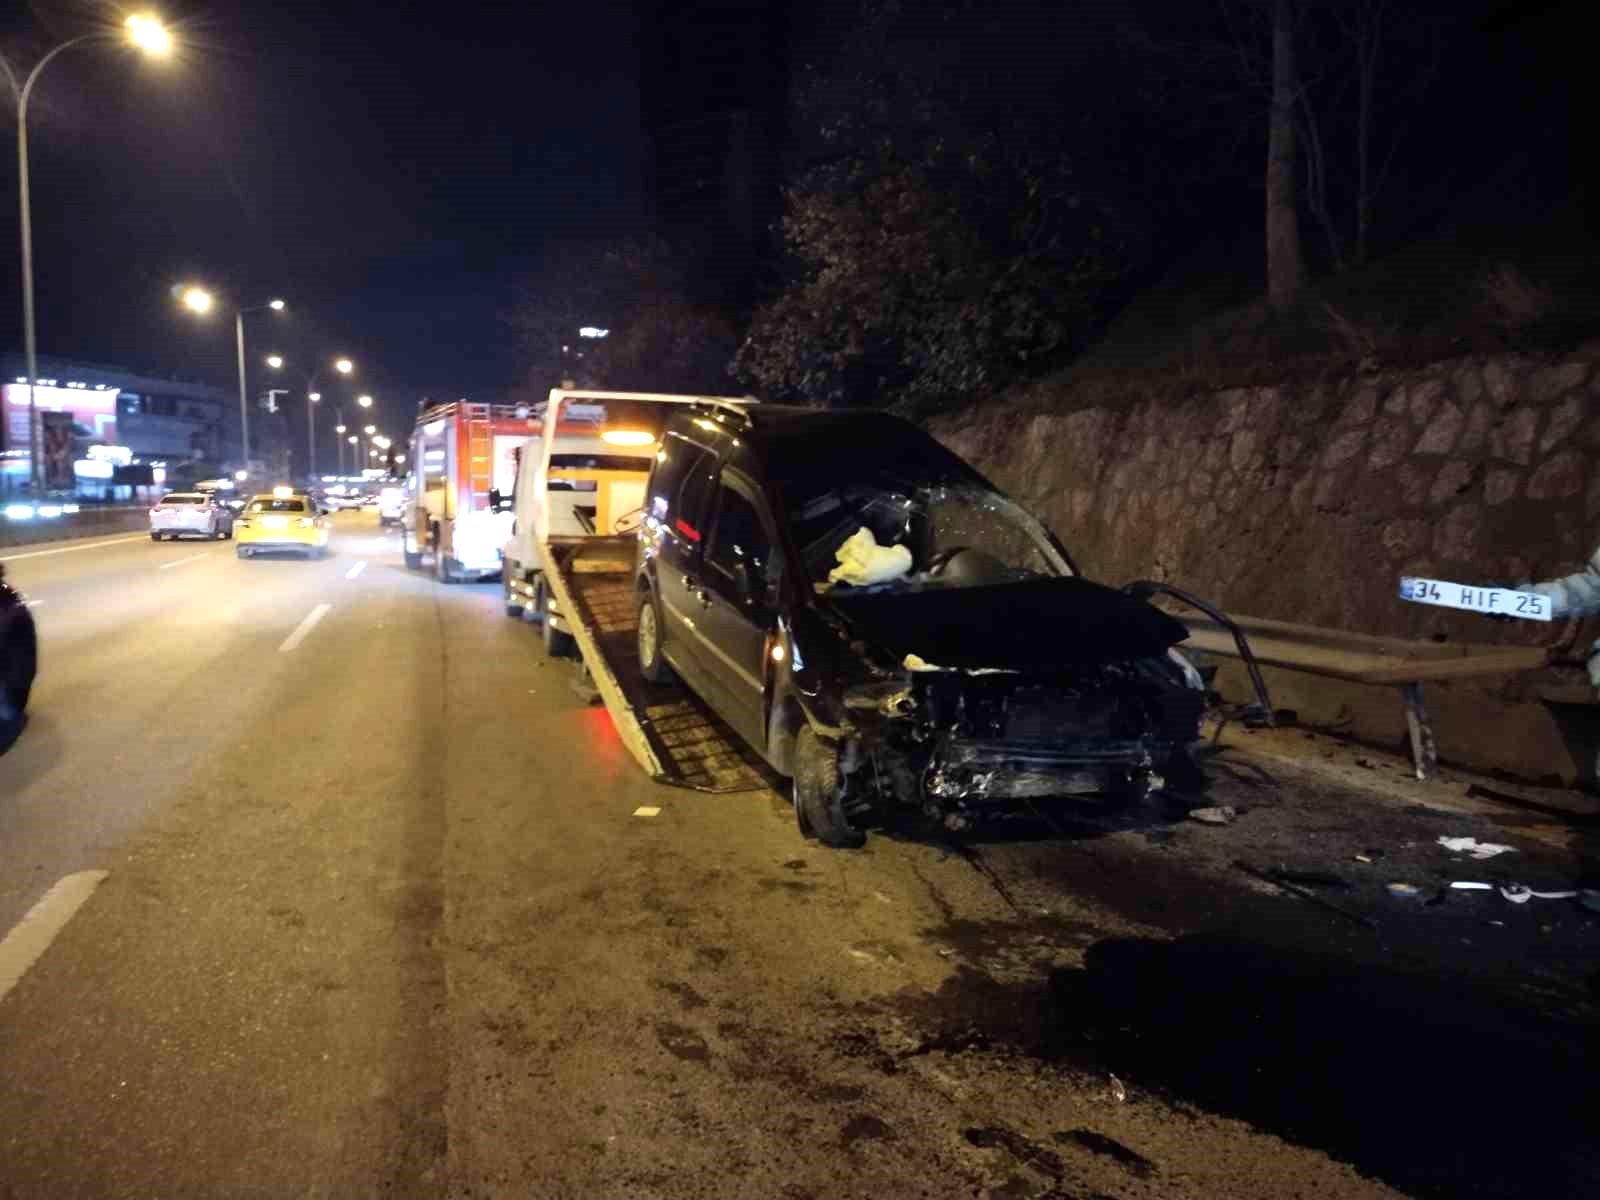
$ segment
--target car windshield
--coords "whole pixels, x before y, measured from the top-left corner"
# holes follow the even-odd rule
[[[904,481],[885,479],[867,482],[811,486],[801,480],[784,485],[784,498],[794,539],[809,581],[822,586],[840,563],[841,548],[865,528],[878,548],[904,547],[910,558],[909,567],[870,586],[897,588],[923,586],[966,586],[1072,573],[1042,525],[1019,505],[997,492],[970,486],[922,486]]]
[[[250,512],[304,512],[304,501],[297,498],[269,498],[254,500],[249,507]]]

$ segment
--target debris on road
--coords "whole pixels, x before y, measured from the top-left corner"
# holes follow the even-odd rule
[[[1416,898],[1422,895],[1423,889],[1416,885],[1403,882],[1393,882],[1386,885],[1386,890],[1392,895],[1403,898]]]
[[[1230,824],[1237,815],[1235,808],[1225,805],[1198,808],[1189,811],[1187,815],[1189,819],[1204,824],[1220,826]]]
[[[1112,1097],[1116,1102],[1121,1103],[1126,1102],[1127,1098],[1127,1091],[1125,1085],[1115,1074],[1109,1076]]]
[[[1577,897],[1577,890],[1546,892],[1533,891],[1524,884],[1514,883],[1499,887],[1500,894],[1507,900],[1517,904],[1526,903],[1530,898],[1547,899],[1569,899]]]
[[[1251,876],[1352,921],[1372,929],[1377,929],[1376,923],[1364,915],[1350,910],[1326,900],[1308,888],[1287,880],[1281,876],[1293,873],[1281,870],[1276,873],[1263,871],[1241,860],[1234,860],[1233,866]]]
[[[1459,837],[1439,836],[1436,843],[1451,851],[1468,853],[1475,859],[1481,860],[1491,858],[1503,853],[1514,852],[1514,847],[1502,844],[1479,842],[1473,837]]]

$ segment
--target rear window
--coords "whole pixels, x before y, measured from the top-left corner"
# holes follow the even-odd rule
[[[171,494],[162,498],[159,505],[167,507],[202,505],[207,502],[208,496],[192,494]]]
[[[668,434],[663,440],[649,484],[649,517],[666,524],[692,541],[698,541],[707,493],[715,479],[716,457],[710,451],[675,434]]]
[[[297,498],[272,498],[268,499],[259,499],[252,502],[249,507],[250,512],[301,512],[305,511],[304,501]]]

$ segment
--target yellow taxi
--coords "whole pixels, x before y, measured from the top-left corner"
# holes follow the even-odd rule
[[[254,494],[235,519],[234,534],[237,556],[242,559],[273,551],[299,551],[307,556],[320,558],[326,556],[331,527],[328,518],[311,496],[287,487],[277,487],[270,493]]]

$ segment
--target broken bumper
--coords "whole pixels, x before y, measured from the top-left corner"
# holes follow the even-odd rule
[[[929,767],[925,789],[931,797],[968,803],[1033,799],[1114,792],[1143,777],[1149,777],[1172,752],[1171,744],[1153,739],[1074,739],[950,739],[937,751]]]

